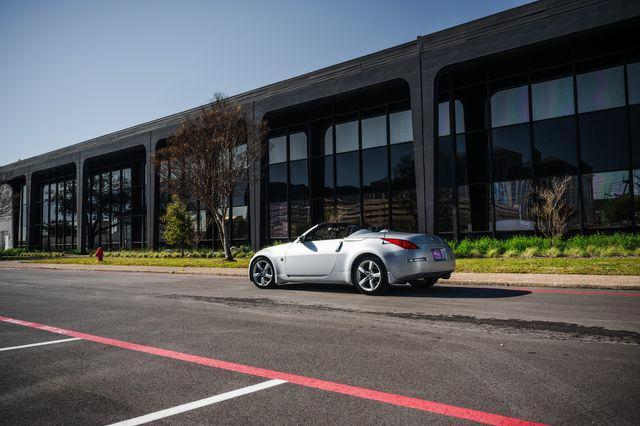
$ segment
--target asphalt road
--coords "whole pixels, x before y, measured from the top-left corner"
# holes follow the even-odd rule
[[[272,290],[259,290],[244,279],[178,275],[34,270],[0,270],[0,331],[0,424],[110,424],[161,411],[159,424],[287,424],[300,423],[451,424],[470,423],[469,417],[489,423],[525,420],[554,424],[640,424],[640,292],[461,287],[441,285],[423,292],[399,285],[382,297],[366,297],[345,286],[291,285]],[[201,407],[186,406],[181,413],[163,410],[223,394],[224,401],[206,400]],[[79,337],[83,339],[5,350],[19,346]],[[244,390],[245,396],[233,391],[266,382],[269,388]],[[42,330],[42,324],[70,330]],[[14,318],[39,324],[12,323]],[[285,377],[287,383],[269,381]]]

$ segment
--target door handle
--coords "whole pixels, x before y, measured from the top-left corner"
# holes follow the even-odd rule
[[[335,251],[335,252],[339,252],[341,250],[343,243],[343,241],[341,241]]]

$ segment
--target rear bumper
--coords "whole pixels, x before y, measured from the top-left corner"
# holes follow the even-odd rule
[[[430,248],[419,250],[404,252],[390,254],[385,257],[385,261],[390,283],[405,283],[408,281],[427,277],[434,278],[448,278],[455,268],[455,261],[453,254],[449,248],[446,249],[447,255],[447,259],[442,261],[435,261],[433,260]]]

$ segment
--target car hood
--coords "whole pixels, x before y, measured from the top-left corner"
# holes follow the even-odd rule
[[[286,252],[292,243],[286,243],[284,244],[280,244],[264,248],[260,250],[256,253],[254,257],[260,255],[265,255],[270,257],[285,256]]]

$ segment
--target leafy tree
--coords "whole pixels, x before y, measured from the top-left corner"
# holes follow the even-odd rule
[[[162,220],[164,227],[164,237],[166,241],[170,246],[179,248],[181,253],[181,257],[184,257],[184,247],[192,243],[194,239],[194,223],[185,203],[181,201],[178,197],[174,195],[171,202],[167,207]]]

